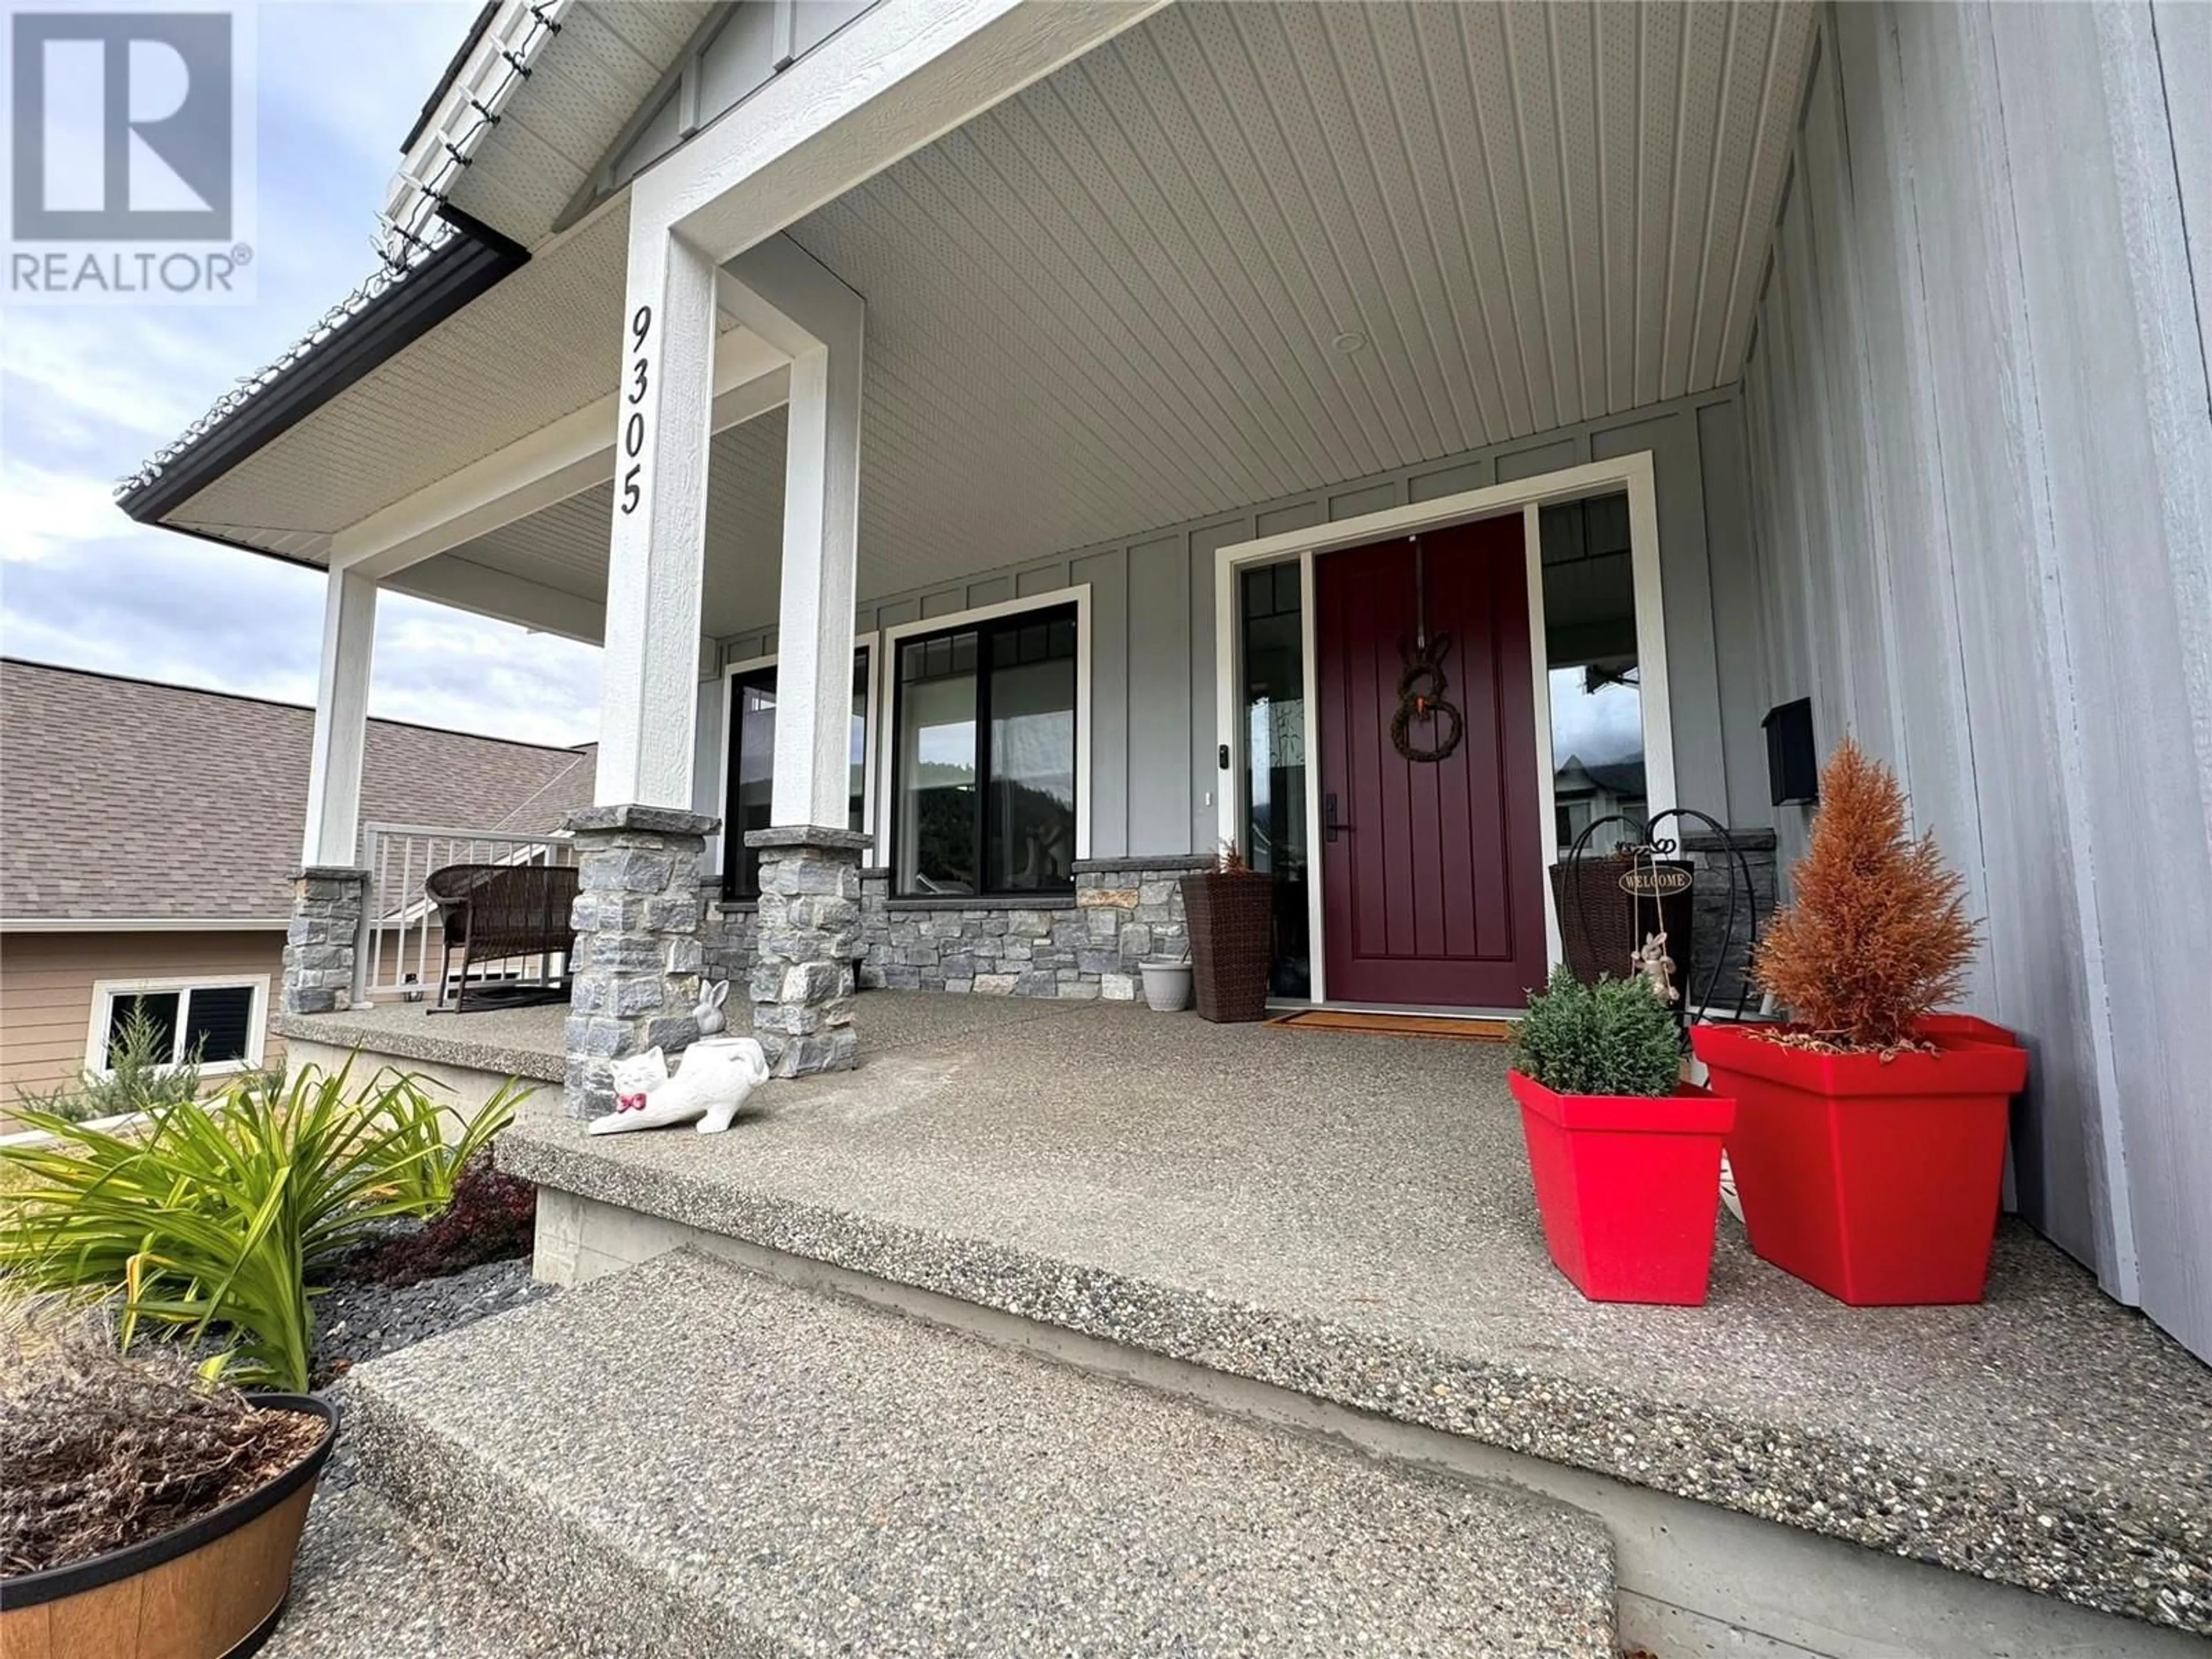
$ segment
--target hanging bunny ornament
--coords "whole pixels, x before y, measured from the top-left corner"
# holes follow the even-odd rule
[[[705,1037],[719,1035],[725,1030],[726,1023],[725,1006],[729,994],[729,981],[702,983],[700,999],[694,1015],[700,1036]]]

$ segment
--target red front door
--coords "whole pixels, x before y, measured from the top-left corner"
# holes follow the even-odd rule
[[[1316,560],[1326,994],[1332,1001],[1516,1009],[1543,977],[1547,957],[1523,523],[1516,514],[1322,556]],[[1439,708],[1432,677],[1415,673],[1406,700],[1400,689],[1419,663],[1424,594],[1429,659],[1445,679]],[[1401,738],[1392,729],[1404,700],[1409,705]],[[1449,743],[1455,712],[1460,738]]]

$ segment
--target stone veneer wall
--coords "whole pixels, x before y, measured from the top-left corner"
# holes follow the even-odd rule
[[[566,820],[576,848],[580,890],[572,911],[576,936],[571,959],[571,993],[565,1027],[566,1066],[563,1101],[573,1115],[595,1117],[614,1107],[611,1061],[659,1046],[672,1056],[699,1037],[695,1017],[708,922],[698,880],[705,838],[719,820],[683,811],[637,805],[611,805],[577,809]]]
[[[1693,1003],[1704,997],[1715,953],[1726,946],[1722,971],[1709,1000],[1714,1012],[1734,1012],[1748,970],[1751,938],[1743,892],[1744,872],[1718,836],[1699,831],[1680,836],[1684,854],[1698,869],[1692,896],[1693,983],[1684,989]],[[1733,831],[1731,838],[1747,870],[1755,898],[1758,927],[1762,933],[1773,916],[1778,894],[1777,841],[1773,830],[1760,829]],[[1760,998],[1753,987],[1746,994],[1746,1007],[1755,1012]],[[1728,924],[1731,886],[1735,893],[1735,916],[1732,930]]]
[[[1180,955],[1186,939],[1179,880],[1185,872],[1210,866],[1208,856],[1162,856],[1079,862],[1074,899],[1047,906],[1018,899],[902,900],[890,896],[890,871],[878,867],[861,871],[863,952],[858,975],[861,988],[920,989],[1058,998],[1142,1000],[1136,963],[1147,955]],[[1737,884],[1737,915],[1722,974],[1711,998],[1715,1012],[1734,1009],[1747,969],[1750,943],[1742,906],[1741,875],[1715,836],[1683,835],[1684,854],[1699,868],[1692,912],[1697,964],[1691,996],[1703,997],[1714,955],[1727,932],[1729,883]],[[757,915],[753,904],[717,904],[706,933],[707,975],[743,989],[757,961]],[[1735,845],[1749,870],[1761,932],[1773,917],[1778,884],[1775,835],[1764,829],[1735,832]],[[1754,988],[1746,1001],[1755,1011],[1759,999]]]
[[[349,1006],[353,994],[358,936],[370,872],[349,866],[312,866],[296,872],[293,882],[294,904],[283,954],[282,1010],[295,1015],[325,1013]]]
[[[1209,856],[1155,856],[1078,862],[1073,896],[1047,903],[1020,897],[901,899],[890,896],[890,870],[878,866],[861,871],[862,953],[858,978],[863,988],[918,989],[1074,1000],[1142,1000],[1139,962],[1148,956],[1181,956],[1187,940],[1179,878],[1212,864]],[[758,918],[755,905],[721,904],[706,950],[708,975],[747,983],[757,957]]]

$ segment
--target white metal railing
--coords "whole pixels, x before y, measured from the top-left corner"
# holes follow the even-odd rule
[[[461,864],[574,866],[574,843],[565,836],[370,822],[363,824],[362,865],[370,872],[356,943],[353,1002],[359,1004],[377,999],[436,1000],[447,965],[439,907],[425,893],[424,880],[434,870]],[[470,982],[548,977],[551,963],[544,957],[470,964]]]

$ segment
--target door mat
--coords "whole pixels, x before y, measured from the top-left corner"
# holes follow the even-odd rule
[[[1305,1030],[1322,1030],[1427,1038],[1500,1044],[1510,1041],[1513,1022],[1492,1018],[1469,1018],[1321,1009],[1302,1011],[1270,1018],[1267,1024]]]

